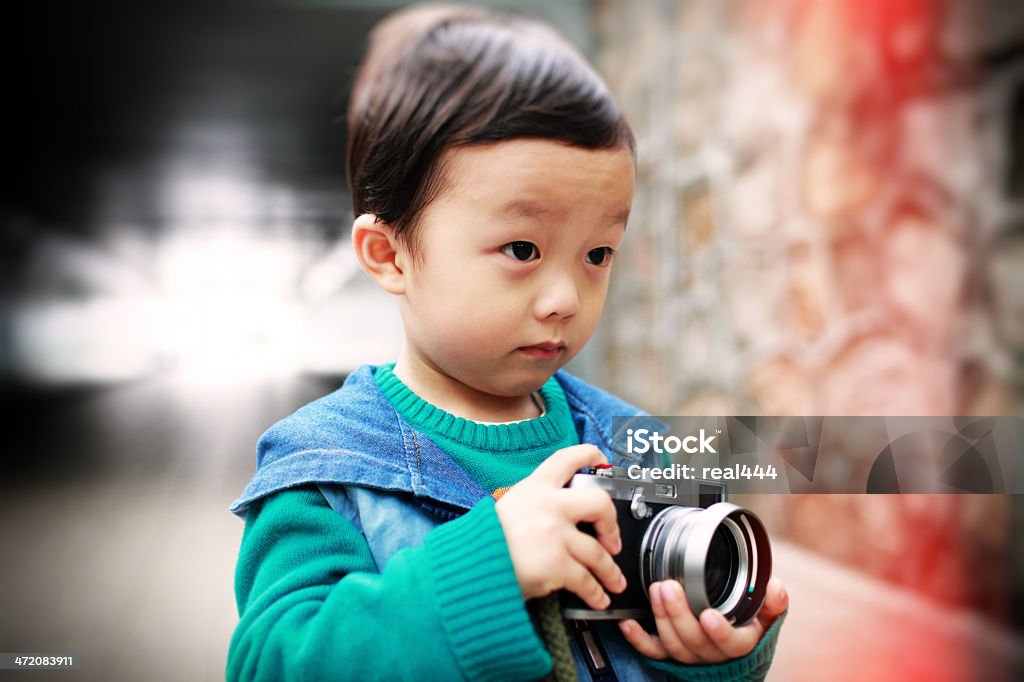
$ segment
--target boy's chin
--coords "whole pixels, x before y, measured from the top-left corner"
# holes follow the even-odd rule
[[[447,373],[449,377],[479,392],[497,398],[512,399],[527,396],[537,391],[559,370],[569,361],[572,357],[561,357],[553,361],[536,361],[524,362],[521,357],[515,356],[511,358],[504,358],[496,362],[457,366],[459,363],[451,363],[446,366],[452,370]]]
[[[552,369],[548,371],[519,372],[503,377],[491,376],[476,389],[501,398],[515,398],[531,394],[539,390],[558,369]]]

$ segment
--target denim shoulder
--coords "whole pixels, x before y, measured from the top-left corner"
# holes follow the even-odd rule
[[[626,452],[624,434],[626,429],[657,422],[649,413],[561,369],[555,376],[566,396],[581,442],[595,444],[602,450],[612,463],[625,465],[638,462],[636,456]]]
[[[275,461],[298,452],[323,451],[374,451],[380,449],[396,437],[397,414],[377,387],[372,376],[373,367],[364,365],[349,375],[343,385],[333,392],[307,404],[271,426],[261,437],[257,445],[257,467],[261,468]]]
[[[261,437],[257,446],[257,470],[240,498],[229,509],[243,518],[248,505],[254,500],[282,489],[310,483],[352,483],[406,491],[410,488],[410,471],[406,458],[408,429],[374,383],[371,366],[364,366],[351,373],[341,388],[304,406],[272,426]]]
[[[572,409],[591,412],[597,418],[609,418],[613,416],[643,416],[648,414],[639,408],[617,397],[605,390],[597,387],[564,370],[560,370],[554,375],[564,391]]]

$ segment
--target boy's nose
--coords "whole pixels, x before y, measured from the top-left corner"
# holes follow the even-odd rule
[[[551,317],[562,318],[568,318],[574,316],[579,310],[580,300],[577,286],[570,276],[550,279],[542,288],[536,302],[536,314],[539,319],[546,319]]]

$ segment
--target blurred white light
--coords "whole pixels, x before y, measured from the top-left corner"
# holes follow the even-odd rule
[[[175,359],[175,365],[182,374],[194,379],[216,381],[280,375],[295,372],[303,314],[293,294],[301,263],[298,247],[292,241],[258,239],[223,230],[212,234],[183,234],[171,236],[159,251],[157,269],[162,311],[166,317],[164,347]]]
[[[165,361],[158,350],[162,324],[157,307],[153,305],[151,297],[113,297],[105,296],[84,301],[29,301],[18,305],[12,312],[12,362],[21,374],[41,383],[101,382],[133,379],[159,370]]]

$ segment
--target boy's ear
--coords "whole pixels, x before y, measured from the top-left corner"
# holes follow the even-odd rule
[[[362,214],[353,222],[352,239],[356,255],[364,271],[377,283],[390,293],[397,295],[404,295],[406,255],[403,245],[399,244],[392,227],[386,223],[376,221],[376,216],[372,214]]]

